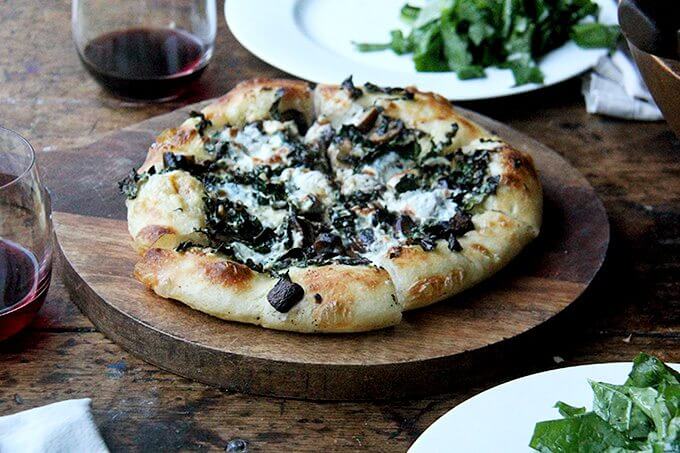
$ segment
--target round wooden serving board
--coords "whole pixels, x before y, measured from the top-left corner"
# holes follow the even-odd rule
[[[500,273],[479,286],[446,302],[405,314],[402,323],[393,328],[361,334],[311,335],[282,332],[216,319],[171,300],[159,298],[131,276],[137,258],[126,229],[124,198],[118,194],[116,182],[143,161],[148,146],[162,129],[180,124],[200,103],[113,133],[97,142],[74,151],[45,153],[41,158],[42,171],[53,194],[56,230],[61,252],[62,273],[74,301],[99,329],[126,349],[157,366],[199,381],[241,392],[320,400],[394,398],[441,392],[488,369],[498,357],[507,355],[515,338],[542,325],[573,303],[589,284],[603,263],[609,239],[609,226],[604,208],[586,179],[553,151],[508,127],[466,110],[466,115],[534,157],[546,193],[542,235]]]

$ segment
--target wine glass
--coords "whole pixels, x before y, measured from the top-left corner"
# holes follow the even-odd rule
[[[172,99],[183,93],[203,72],[212,56],[216,32],[216,9],[215,0],[116,0],[72,0],[72,31],[78,54],[87,71],[107,90],[116,96],[131,100],[162,101]]]
[[[52,231],[50,197],[41,183],[35,160],[35,154],[30,144],[22,137],[13,131],[0,127],[0,341],[17,333],[30,323],[44,302],[50,282],[52,263]]]

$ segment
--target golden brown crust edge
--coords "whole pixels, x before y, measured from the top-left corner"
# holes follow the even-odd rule
[[[393,284],[386,271],[375,267],[335,265],[290,269],[290,277],[292,281],[301,285],[305,291],[303,299],[286,313],[277,312],[267,300],[267,295],[277,281],[275,277],[255,272],[245,266],[209,253],[191,250],[181,254],[173,250],[154,248],[147,251],[135,267],[134,276],[161,297],[176,299],[195,309],[222,319],[254,324],[273,329],[303,332],[332,333],[360,332],[378,329],[398,324],[401,319],[402,307],[397,301]]]
[[[499,187],[495,195],[488,198],[482,208],[489,210],[499,211],[529,226],[537,236],[542,225],[543,196],[542,187],[532,157],[506,144],[494,157],[491,166],[492,171],[500,175]]]

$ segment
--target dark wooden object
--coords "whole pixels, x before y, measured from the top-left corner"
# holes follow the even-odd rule
[[[642,0],[622,0],[619,4],[618,13],[622,31],[628,41],[631,52],[647,86],[669,125],[680,138],[680,104],[677,97],[680,92],[680,2],[653,2]]]
[[[612,239],[604,270],[572,311],[524,343],[511,360],[498,364],[488,376],[472,376],[469,384],[454,386],[449,393],[418,399],[371,402],[323,403],[230,393],[170,374],[133,356],[99,332],[71,301],[59,277],[55,275],[46,304],[31,328],[22,335],[0,345],[0,416],[67,398],[92,397],[95,419],[111,451],[223,451],[229,439],[237,437],[247,440],[252,451],[405,451],[420,433],[447,410],[484,389],[519,376],[559,366],[629,360],[641,349],[670,361],[680,362],[680,142],[664,123],[620,121],[586,114],[580,91],[580,81],[576,79],[535,93],[465,105],[507,124],[556,150],[585,176],[602,199],[610,220]],[[186,98],[169,104],[131,105],[106,96],[80,66],[70,37],[70,1],[32,2],[9,0],[0,9],[0,63],[0,123],[25,135],[35,147],[41,161],[54,151],[86,145],[108,132],[228,91],[240,80],[258,76],[287,77],[283,73],[259,61],[237,44],[221,21],[217,37],[216,54],[198,86]]]
[[[680,102],[678,102],[678,95],[680,92],[680,61],[661,58],[650,54],[638,49],[634,45],[630,44],[630,49],[633,56],[642,76],[654,99],[669,125],[675,132],[678,137],[680,137]]]
[[[56,230],[63,255],[65,283],[82,311],[108,336],[142,358],[161,367],[202,382],[242,392],[322,400],[390,398],[430,394],[444,390],[470,376],[487,372],[491,352],[511,352],[502,342],[537,328],[565,309],[582,293],[602,264],[609,240],[609,225],[601,203],[586,180],[553,151],[503,125],[470,112],[466,115],[533,156],[544,186],[545,206],[543,234],[509,268],[480,287],[446,302],[406,314],[402,323],[393,328],[357,335],[304,335],[275,331],[219,320],[154,295],[132,277],[132,269],[138,257],[132,250],[126,224],[123,197],[118,194],[116,181],[128,173],[131,162],[142,163],[147,146],[162,129],[179,125],[187,116],[187,111],[200,109],[198,104],[122,130],[74,152],[53,152],[43,163],[49,171],[55,211]]]

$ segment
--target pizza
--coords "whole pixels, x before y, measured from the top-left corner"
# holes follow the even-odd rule
[[[161,297],[173,299],[220,319],[256,324],[267,328],[303,332],[360,332],[399,324],[403,312],[447,299],[489,277],[503,267],[539,234],[542,212],[542,191],[532,159],[459,114],[444,97],[410,88],[384,88],[369,83],[356,87],[350,77],[340,85],[316,85],[294,80],[257,79],[244,82],[199,112],[193,112],[181,126],[164,131],[151,146],[143,164],[118,184],[127,198],[128,226],[135,248],[142,255],[134,270],[135,277]]]

